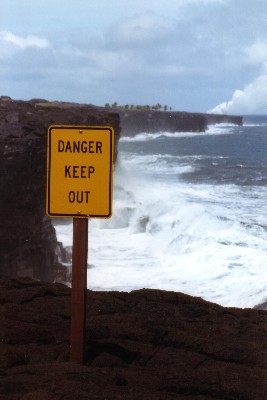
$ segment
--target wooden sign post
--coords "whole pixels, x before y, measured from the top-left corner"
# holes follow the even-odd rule
[[[71,305],[71,326],[70,341],[71,345],[70,352],[70,361],[83,364],[84,360],[85,337],[86,331],[86,301],[87,279],[87,265],[88,243],[88,219],[82,218],[73,218],[73,237],[72,260],[72,282]]]
[[[88,218],[107,218],[111,216],[112,210],[112,190],[114,141],[114,133],[112,127],[59,126],[55,125],[48,128],[47,177],[47,193],[46,210],[49,217],[73,217],[72,279],[71,312],[70,353],[70,360],[76,363],[84,363],[84,356],[86,325],[86,301],[87,279],[88,231]]]

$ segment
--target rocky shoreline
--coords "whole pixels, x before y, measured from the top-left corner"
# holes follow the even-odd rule
[[[45,215],[46,161],[46,138],[48,126],[52,124],[77,125],[108,125],[114,128],[117,144],[121,134],[136,134],[127,116],[92,106],[69,103],[51,103],[40,99],[24,102],[2,97],[0,101],[0,156],[1,176],[0,197],[1,201],[0,232],[0,400],[96,400],[100,399],[117,400],[167,400],[171,399],[188,400],[264,400],[267,395],[266,303],[255,309],[226,308],[180,293],[144,289],[129,293],[117,292],[97,292],[87,291],[87,328],[85,365],[79,365],[69,362],[70,338],[70,299],[71,289],[61,283],[50,282],[68,282],[67,270],[60,260],[64,261],[65,251],[58,241],[50,218]],[[139,113],[139,130],[150,124],[150,132],[156,119],[164,130],[173,129],[173,121],[167,126],[166,120],[180,121],[180,129],[193,130],[204,129],[208,122],[207,116],[198,116],[190,121],[186,113],[177,113],[176,117],[157,112],[155,119],[148,114],[142,118]],[[243,123],[240,119],[229,121],[228,117],[222,122]],[[218,123],[210,117],[209,123]]]
[[[239,125],[243,125],[243,118],[239,116],[222,115],[198,113],[180,112],[156,111],[130,110],[124,111],[118,110],[120,116],[122,131],[122,135],[127,136],[133,136],[139,133],[146,132],[152,133],[161,131],[164,132],[205,132],[210,124],[229,123]]]
[[[173,399],[186,400],[262,400],[266,398],[267,384],[266,311],[247,309],[225,308],[201,299],[182,294],[157,290],[140,290],[129,293],[117,292],[87,292],[87,325],[85,366],[69,362],[70,304],[70,289],[63,285],[38,282],[25,279],[0,279],[0,400],[81,400],[86,399],[169,400]]]
[[[115,133],[115,159],[117,152],[117,145],[120,135],[131,135],[142,132],[167,131],[204,131],[210,123],[228,122],[242,125],[242,117],[213,115],[195,113],[131,110],[115,110],[91,105],[59,102],[51,102],[41,99],[34,99],[30,101],[17,101],[3,95],[0,99],[0,164],[1,168],[0,191],[1,210],[0,215],[0,275],[15,277],[29,276],[33,278],[52,282],[56,281],[65,282],[69,281],[68,270],[63,264],[66,259],[67,255],[61,244],[57,240],[55,230],[50,219],[45,214],[47,129],[51,125],[113,126]]]

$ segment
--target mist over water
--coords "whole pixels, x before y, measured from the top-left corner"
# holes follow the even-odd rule
[[[224,125],[211,126],[206,133],[174,133],[140,134],[133,138],[122,137],[119,144],[119,156],[114,178],[113,217],[108,220],[91,220],[89,225],[88,288],[96,290],[117,290],[128,291],[140,288],[155,288],[177,291],[198,296],[225,306],[252,307],[267,299],[267,206],[267,127],[264,121],[247,120],[244,126]],[[72,221],[56,226],[58,239],[66,245],[72,245]]]

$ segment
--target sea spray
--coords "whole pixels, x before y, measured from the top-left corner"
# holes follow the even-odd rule
[[[266,157],[254,146],[263,146],[267,137],[263,127],[237,127],[224,125],[209,128],[209,132],[191,136],[159,133],[155,135],[145,134],[134,137],[130,140],[121,138],[119,156],[114,178],[114,204],[113,215],[110,220],[91,219],[89,227],[88,287],[95,290],[131,290],[146,287],[185,292],[227,306],[251,307],[267,298],[267,278],[266,271],[267,254],[266,187],[263,183],[266,178]],[[60,240],[70,245],[71,233],[71,222],[66,226],[57,226],[57,232]],[[241,136],[244,144],[239,150]]]

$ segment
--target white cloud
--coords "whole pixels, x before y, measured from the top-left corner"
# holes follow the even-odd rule
[[[247,62],[251,64],[258,64],[264,66],[262,67],[266,67],[267,63],[267,39],[265,40],[261,39],[257,39],[253,44],[249,46],[244,49],[244,52],[247,58]]]
[[[24,49],[29,47],[33,47],[43,49],[49,48],[50,44],[48,40],[43,38],[38,37],[34,35],[28,35],[24,38],[7,31],[1,31],[0,34],[0,42],[12,45],[21,49]]]
[[[267,40],[265,40],[267,0],[255,0],[236,0],[137,0],[133,2],[122,0],[100,0],[96,2],[81,0],[70,2],[43,0],[36,2],[28,1],[22,6],[20,0],[0,0],[6,4],[4,13],[0,13],[0,60],[1,85],[8,84],[10,95],[25,98],[30,89],[43,92],[32,97],[47,97],[46,93],[52,90],[48,83],[53,82],[53,89],[59,100],[67,91],[69,96],[78,99],[83,96],[91,96],[90,102],[94,103],[94,98],[100,99],[104,105],[107,96],[115,96],[117,102],[130,102],[134,96],[137,102],[148,101],[153,92],[157,101],[170,104],[178,109],[205,111],[224,100],[228,100],[216,107],[218,112],[239,112],[241,105],[245,110],[258,86],[265,85],[265,64],[267,60]],[[263,104],[264,93],[253,102],[260,107],[259,100]],[[252,82],[252,78],[259,76],[259,84],[256,79]]]
[[[235,90],[231,100],[221,103],[211,110],[209,112],[221,114],[266,114],[267,110],[267,73],[260,76],[254,80],[249,84],[242,90]]]
[[[98,46],[94,45],[97,40],[92,41],[88,40],[81,47],[81,43],[76,41],[73,45],[69,45],[62,48],[61,53],[67,57],[71,58],[70,65],[75,64],[75,59],[79,59],[79,63],[82,69],[96,79],[134,79],[142,76],[142,80],[149,76],[165,77],[170,76],[179,76],[193,67],[183,65],[181,54],[181,49],[184,45],[184,40],[180,36],[180,32],[176,20],[167,17],[163,17],[151,12],[144,13],[122,19],[107,32],[103,38],[102,42],[98,40]]]
[[[267,114],[267,40],[262,39],[257,39],[257,40],[249,46],[244,48],[243,52],[246,56],[246,63],[259,66],[261,71],[259,76],[254,79],[241,90],[239,89],[235,90],[230,101],[222,102],[210,111],[216,113],[223,114],[227,113],[234,114],[240,113],[241,114]]]
[[[168,17],[163,17],[158,15],[153,12],[147,11],[147,12],[123,19],[111,28],[108,32],[108,43],[116,47],[125,47],[129,48],[136,47],[142,47],[153,44],[153,46],[156,46],[170,38],[175,33],[176,25],[175,20]]]

